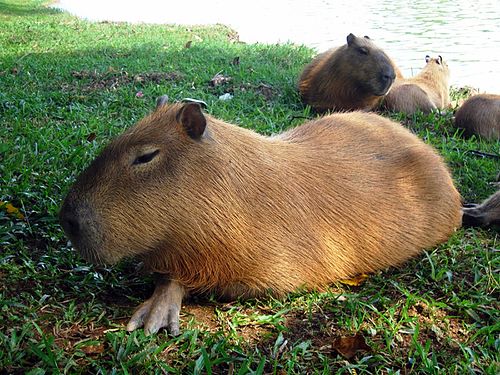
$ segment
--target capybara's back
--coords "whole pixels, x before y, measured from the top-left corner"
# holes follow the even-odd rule
[[[302,100],[318,111],[336,110],[334,111],[369,110],[374,109],[389,89],[399,71],[389,57],[367,37],[360,38],[350,33],[347,37],[347,44],[327,51],[318,55],[304,69],[299,79],[298,86]]]
[[[500,225],[500,191],[498,191],[492,195],[479,205],[469,205],[469,207],[463,207],[463,222],[464,226],[473,226],[486,227],[494,225]]]
[[[499,140],[500,138],[500,95],[488,94],[479,94],[471,97],[465,101],[455,114],[455,126],[463,129],[466,136],[478,135],[486,139]]]
[[[383,98],[383,106],[388,110],[410,114],[420,111],[424,113],[428,113],[435,109],[441,109],[447,107],[450,101],[449,94],[449,69],[447,63],[439,56],[433,59],[426,55],[426,65],[415,77],[409,78],[397,78],[393,86],[387,95]]]

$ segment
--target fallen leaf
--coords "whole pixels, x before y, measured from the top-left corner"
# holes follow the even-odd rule
[[[346,336],[340,337],[335,339],[331,347],[345,358],[349,359],[353,357],[358,351],[371,351],[371,348],[366,343],[364,336],[358,333],[356,335],[347,337]]]
[[[360,274],[355,277],[350,279],[339,280],[340,283],[347,285],[354,286],[358,286],[362,284],[368,277],[368,275],[366,274]]]
[[[96,138],[96,134],[97,133],[94,132],[90,133],[87,137],[87,141],[90,142],[94,141]]]
[[[224,84],[230,82],[232,78],[227,76],[222,75],[221,73],[218,73],[210,80],[209,85],[212,87],[216,87]]]
[[[232,62],[232,65],[239,65],[240,63],[240,57],[238,56],[234,58]]]
[[[10,203],[1,201],[0,202],[0,208],[4,209],[7,213],[8,214],[22,220],[24,219],[24,215],[20,212],[21,211]]]
[[[104,344],[97,344],[99,345],[94,345],[82,346],[81,349],[85,354],[100,354],[104,352]]]
[[[274,91],[272,87],[268,85],[261,83],[257,88],[258,92],[259,92],[264,96],[266,100],[270,100],[272,99],[274,95]]]
[[[192,44],[192,40],[191,40],[187,42],[184,47],[186,48],[190,48]]]

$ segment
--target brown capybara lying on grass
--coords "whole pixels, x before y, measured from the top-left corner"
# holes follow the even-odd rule
[[[464,129],[464,134],[468,136],[478,135],[486,139],[496,140],[500,140],[500,95],[488,94],[479,94],[471,97],[463,103],[461,107],[457,111],[455,115],[455,123],[456,127]]]
[[[260,296],[269,293],[279,296],[300,287],[319,288],[334,281],[400,264],[411,257],[446,240],[461,223],[461,205],[460,198],[442,158],[429,146],[398,124],[374,114],[356,112],[332,115],[309,122],[276,136],[266,137],[204,114],[197,103],[164,104],[161,99],[156,110],[110,143],[78,178],[66,197],[60,213],[61,223],[73,245],[83,257],[93,262],[113,264],[124,258],[138,256],[148,269],[162,275],[153,296],[138,308],[128,325],[128,331],[143,326],[148,334],[166,326],[174,334],[179,333],[179,313],[182,300],[187,293],[211,291],[226,299]]]
[[[446,108],[450,104],[449,91],[449,79],[450,75],[448,66],[441,56],[437,58],[431,58],[426,55],[426,65],[415,77],[409,78],[397,78],[392,88],[383,100],[383,107],[392,111],[413,114],[418,111],[429,114],[432,110]]]
[[[478,205],[472,204],[467,206],[463,208],[463,222],[464,226],[476,226],[485,227],[495,225],[500,225],[500,191],[497,191],[482,203]]]
[[[338,111],[363,110],[372,110],[378,106],[382,98],[389,90],[397,74],[402,77],[395,65],[382,49],[376,46],[368,36],[361,38],[349,33],[347,37],[347,44],[327,51],[318,55],[304,69],[299,79],[298,86],[301,97],[304,103],[308,104],[317,111],[333,110]]]

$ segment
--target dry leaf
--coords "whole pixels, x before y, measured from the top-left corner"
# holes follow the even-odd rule
[[[355,277],[350,279],[339,280],[340,283],[347,285],[354,286],[358,286],[362,284],[368,277],[368,275],[366,274],[360,274]]]
[[[184,47],[186,48],[190,48],[192,43],[192,40],[191,40],[187,42]]]
[[[343,336],[345,337],[340,337],[335,339],[331,347],[340,354],[347,359],[351,358],[359,351],[371,351],[371,349],[366,343],[364,336],[358,333],[354,336],[350,337]]]
[[[90,133],[87,137],[87,141],[90,142],[94,141],[96,138],[96,134],[97,133],[94,132]]]
[[[210,80],[209,85],[212,87],[216,87],[227,83],[231,81],[232,78],[227,76],[222,75],[221,73],[218,73]]]
[[[104,344],[97,344],[99,345],[94,345],[82,346],[81,349],[85,354],[100,354],[104,352]]]
[[[10,203],[0,201],[0,208],[4,209],[8,214],[22,220],[24,219],[24,215],[21,213],[19,209],[15,207]]]

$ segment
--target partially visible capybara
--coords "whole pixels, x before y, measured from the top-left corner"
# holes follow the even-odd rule
[[[155,111],[109,144],[78,178],[65,199],[60,214],[61,222],[74,247],[88,260],[113,264],[125,257],[139,256],[147,268],[162,275],[152,297],[140,306],[126,327],[131,331],[143,325],[149,334],[165,326],[174,334],[179,333],[179,313],[183,296],[189,292],[212,291],[225,298],[250,297],[270,293],[280,295],[300,287],[319,288],[333,281],[399,264],[422,251],[446,240],[461,223],[461,201],[442,158],[429,146],[398,124],[374,114],[357,112],[332,115],[312,121],[270,138],[221,121],[203,113],[198,103],[165,104],[161,99]]]
[[[475,226],[486,227],[494,225],[500,225],[500,191],[497,191],[482,203],[479,205],[469,205],[463,208],[463,226]]]
[[[446,107],[450,104],[449,89],[449,80],[450,74],[448,64],[439,56],[433,59],[426,55],[426,65],[415,77],[409,78],[397,78],[392,88],[383,100],[383,107],[389,110],[403,113],[412,114],[420,110],[424,113],[428,113],[436,109],[441,109]]]
[[[456,127],[465,129],[464,134],[468,136],[475,134],[487,139],[498,140],[500,139],[500,95],[488,94],[479,94],[471,97],[465,101],[455,114],[455,123]]]
[[[339,111],[362,110],[372,110],[378,106],[382,98],[388,91],[397,75],[402,77],[400,71],[382,49],[376,46],[368,36],[361,38],[349,33],[347,37],[347,44],[327,51],[318,55],[304,69],[299,79],[298,86],[302,100],[318,111],[334,110]]]

